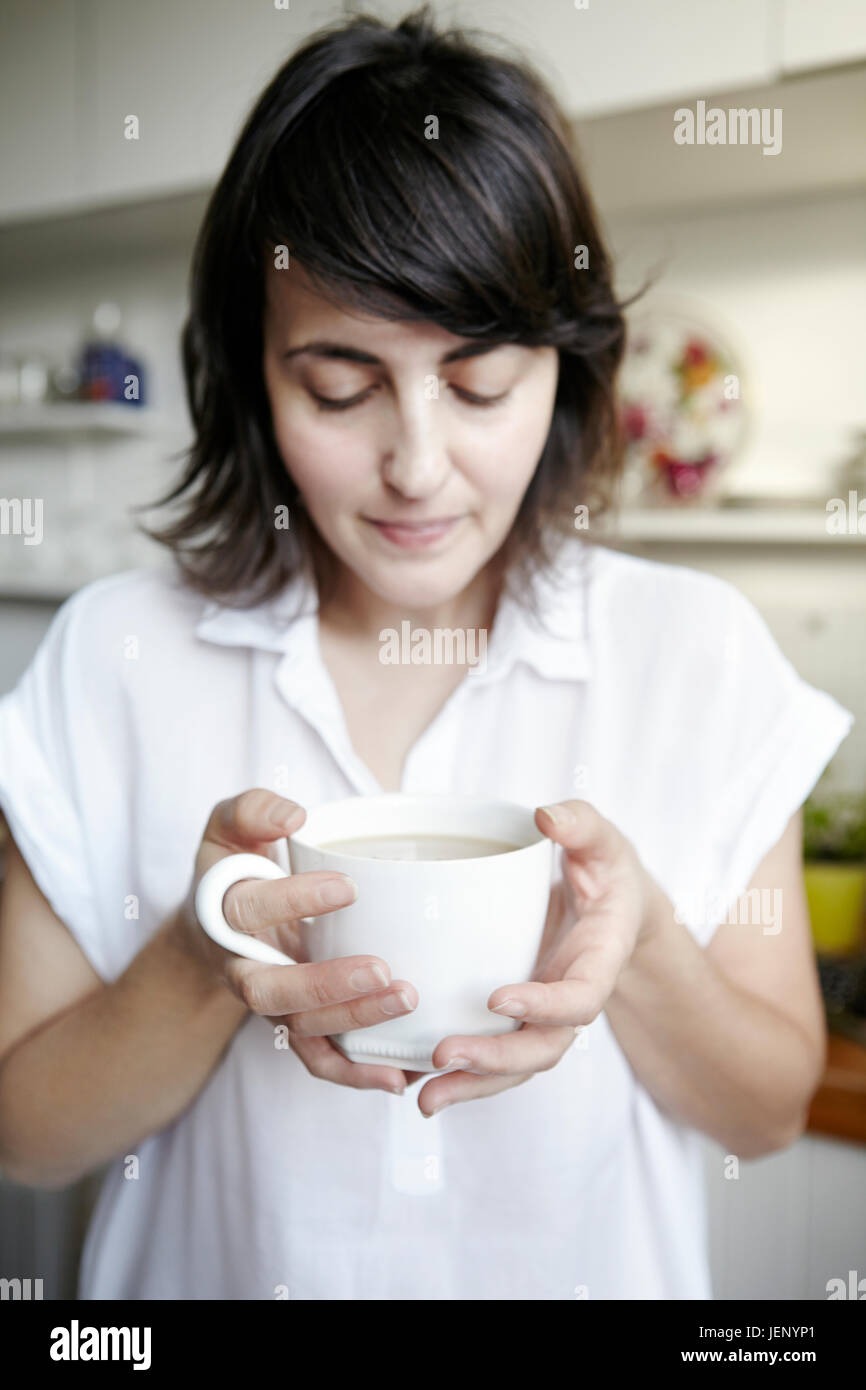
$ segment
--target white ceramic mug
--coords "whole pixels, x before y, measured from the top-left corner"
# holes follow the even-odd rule
[[[310,962],[360,954],[377,955],[390,965],[392,979],[404,979],[416,986],[420,1002],[411,1014],[334,1036],[333,1041],[352,1062],[382,1062],[417,1071],[433,1071],[432,1051],[444,1037],[460,1034],[500,1035],[520,1025],[490,1012],[486,1001],[494,988],[530,979],[542,937],[552,879],[553,845],[535,826],[533,811],[516,804],[461,797],[390,794],[369,798],[355,797],[310,809],[303,827],[288,839],[292,873],[331,869],[348,874],[359,886],[355,903],[300,923],[301,940]],[[273,947],[230,928],[221,903],[229,887],[245,878],[283,878],[284,870],[271,859],[252,854],[235,854],[222,859],[202,876],[195,898],[196,915],[205,931],[226,949],[265,963],[296,963]],[[447,860],[391,860],[360,857],[321,847],[328,842],[396,834],[463,837],[512,843],[515,849],[482,857]]]

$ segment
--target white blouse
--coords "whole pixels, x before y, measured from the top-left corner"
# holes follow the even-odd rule
[[[436,1300],[706,1299],[710,1296],[701,1135],[669,1118],[637,1079],[602,1012],[554,1068],[500,1094],[454,1105],[428,1120],[417,1111],[418,1084],[401,1096],[342,1087],[313,1077],[262,1016],[249,1015],[194,1102],[179,1119],[138,1146],[139,1176],[119,1156],[109,1165],[87,1239],[79,1290],[82,1298]],[[799,678],[752,605],[727,583],[702,573],[600,549],[575,539],[557,574],[538,583],[543,627],[511,598],[501,603],[483,667],[465,678],[408,753],[401,791],[481,795],[535,805],[584,796],[620,828],[703,944],[811,789],[853,722],[849,711]],[[0,804],[37,883],[103,981],[115,980],[188,891],[196,849],[213,804],[250,787],[267,786],[305,805],[383,790],[351,746],[339,699],[319,654],[315,593],[299,578],[276,600],[243,613],[200,598],[167,570],[127,572],[89,584],[63,604],[18,686],[0,701]]]

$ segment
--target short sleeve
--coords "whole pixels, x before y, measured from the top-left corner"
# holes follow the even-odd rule
[[[96,906],[88,871],[89,859],[81,814],[80,785],[81,767],[86,764],[86,751],[75,740],[77,705],[80,693],[75,671],[81,657],[77,650],[81,595],[75,595],[58,610],[28,667],[13,690],[0,698],[0,806],[15,840],[37,884],[60,920],[67,926],[100,976],[105,979],[106,966],[99,942]]]
[[[789,821],[808,796],[854,722],[854,716],[827,693],[808,684],[785,657],[755,606],[730,585],[720,583],[721,604],[708,606],[716,629],[709,634],[718,655],[718,687],[706,710],[705,736],[712,744],[713,780],[708,790],[707,833],[700,899],[691,915],[693,930],[705,944],[750,882],[761,861],[781,837]]]

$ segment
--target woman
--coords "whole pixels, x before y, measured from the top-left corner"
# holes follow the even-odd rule
[[[88,585],[63,606],[19,686],[0,703],[0,798],[13,838],[2,916],[0,1162],[10,1177],[51,1188],[108,1165],[82,1262],[81,1297],[420,1299],[709,1298],[701,1134],[743,1159],[793,1142],[822,1071],[825,1035],[801,880],[799,807],[852,722],[846,711],[798,678],[750,604],[721,580],[594,547],[574,519],[596,518],[620,467],[612,392],[625,330],[604,245],[559,112],[530,73],[432,28],[422,15],[390,29],[366,18],[313,40],[277,74],[250,116],[211,201],[196,250],[183,356],[196,440],[177,490],[180,512],[160,534],[178,563],[170,573],[133,571]],[[415,1008],[418,990],[375,956],[271,967],[229,955],[203,935],[190,907],[197,879],[220,856],[244,849],[285,859],[285,840],[314,802],[391,790],[496,796],[538,807],[537,824],[561,849],[534,981],[495,989],[487,1005],[524,1023],[509,1036],[443,1038],[434,1077],[347,1061],[328,1038]],[[236,886],[224,900],[229,922],[300,956],[296,922],[353,900],[346,877],[323,872]],[[383,663],[380,636],[404,623],[491,636],[484,668]],[[429,1180],[408,1190],[399,1161],[409,1154]]]

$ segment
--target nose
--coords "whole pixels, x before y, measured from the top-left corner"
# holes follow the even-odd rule
[[[441,486],[450,468],[444,436],[443,413],[435,396],[428,397],[424,388],[415,385],[398,401],[392,416],[392,434],[385,445],[381,465],[383,483],[406,499],[421,500],[434,496]]]

